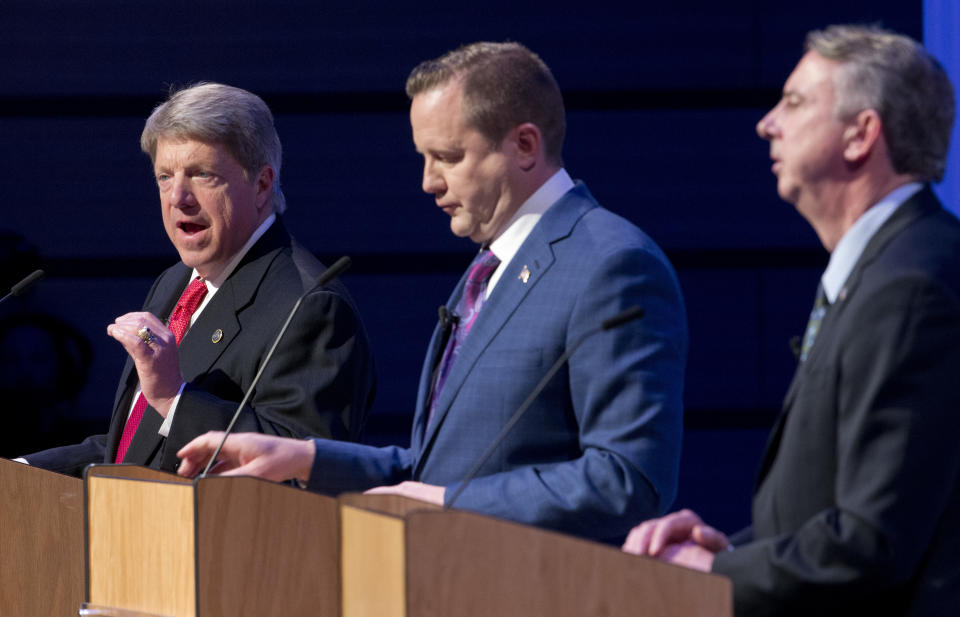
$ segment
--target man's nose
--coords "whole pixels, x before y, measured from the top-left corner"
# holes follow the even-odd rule
[[[774,114],[776,108],[769,111],[756,125],[756,131],[759,137],[763,139],[769,140],[774,137],[776,129]]]
[[[175,176],[172,181],[172,185],[171,189],[170,198],[171,205],[180,208],[187,207],[196,204],[188,178],[182,176],[178,177]]]
[[[431,162],[425,162],[424,166],[422,184],[422,190],[429,194],[439,195],[444,193],[446,189],[445,184],[441,175],[437,173]]]

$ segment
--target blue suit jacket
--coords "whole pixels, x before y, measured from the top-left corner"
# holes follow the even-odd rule
[[[531,232],[489,296],[451,368],[432,421],[427,427],[430,381],[444,342],[440,326],[434,331],[421,374],[410,448],[376,448],[318,440],[310,488],[332,493],[413,479],[447,487],[447,498],[556,359],[583,333],[632,305],[643,306],[645,318],[587,340],[558,373],[456,501],[457,507],[605,541],[620,542],[634,521],[658,515],[672,503],[676,487],[682,425],[682,394],[687,342],[685,313],[675,273],[659,248],[633,224],[599,207],[582,183],[554,203]],[[446,304],[453,311],[462,292],[462,279]]]

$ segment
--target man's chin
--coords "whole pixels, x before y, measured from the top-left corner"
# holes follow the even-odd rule
[[[203,255],[198,252],[186,250],[178,250],[179,255],[182,263],[189,268],[197,270],[198,273],[206,279],[211,275],[208,271],[212,266],[209,262],[209,257]]]
[[[475,230],[459,221],[455,218],[452,218],[450,224],[450,231],[456,236],[462,238],[472,238],[472,234]]]

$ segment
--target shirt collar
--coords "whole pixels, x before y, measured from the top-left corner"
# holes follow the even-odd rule
[[[922,183],[912,182],[896,188],[861,215],[839,241],[831,255],[828,265],[821,278],[826,297],[831,304],[835,302],[843,286],[870,240],[901,204],[905,202],[922,188]]]
[[[241,249],[228,261],[226,267],[216,277],[212,277],[205,280],[208,291],[207,299],[212,296],[229,276],[249,250],[262,236],[276,220],[277,214],[272,212],[251,235]],[[195,268],[191,276],[191,280],[199,276],[199,274]]]
[[[562,167],[526,200],[508,222],[503,233],[492,242],[488,248],[497,256],[501,264],[497,271],[502,271],[519,249],[529,234],[546,211],[567,192],[574,187],[574,183],[566,171]]]

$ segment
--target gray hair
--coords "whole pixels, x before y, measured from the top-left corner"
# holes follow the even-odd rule
[[[883,134],[888,146],[892,165],[897,173],[915,175],[926,181],[940,181],[945,173],[946,159],[954,117],[954,97],[953,88],[942,66],[918,43],[908,37],[870,26],[834,25],[823,30],[810,32],[807,36],[805,49],[842,64],[835,80],[837,99],[835,113],[838,118],[847,119],[865,109],[875,109],[882,120]]]
[[[140,139],[141,148],[154,162],[159,138],[188,139],[223,145],[243,169],[248,180],[252,180],[266,164],[273,168],[274,174],[271,203],[275,212],[281,213],[286,209],[285,199],[280,187],[282,148],[275,128],[272,114],[264,101],[254,94],[243,89],[216,83],[200,83],[171,93],[167,101],[156,107],[147,120]]]
[[[436,59],[423,62],[412,71],[406,83],[406,93],[411,99],[416,95],[442,86],[456,79],[461,80],[463,89],[463,105],[467,123],[494,144],[500,144],[509,131],[522,123],[531,122],[541,130],[546,157],[551,163],[560,164],[566,126],[564,105],[558,85],[546,64],[535,54],[519,43],[477,42],[451,51]]]

